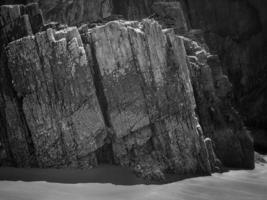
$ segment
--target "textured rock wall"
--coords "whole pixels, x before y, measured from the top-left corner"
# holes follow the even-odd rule
[[[266,46],[267,16],[265,11],[267,7],[266,1],[262,0],[220,0],[216,1],[210,0],[182,0],[180,1],[185,11],[185,17],[189,24],[188,26],[197,29],[203,29],[205,34],[206,41],[212,52],[218,55],[222,63],[222,67],[224,72],[229,78],[233,85],[234,103],[246,124],[252,131],[255,141],[255,146],[257,150],[266,151],[267,147],[262,141],[267,140],[266,127],[266,85],[265,81],[267,72],[266,71],[267,60],[266,59]],[[114,1],[114,12],[118,14],[122,14],[129,19],[137,19],[150,16],[154,13],[158,14],[158,10],[162,11],[166,8],[157,9],[153,9],[155,4],[156,0],[135,1],[131,0]],[[167,15],[172,12],[165,12]],[[170,21],[170,15],[167,20]],[[167,2],[163,0],[159,2]]]
[[[34,36],[29,36],[13,42],[7,46],[8,62],[8,66],[11,72],[14,86],[19,98],[22,98],[23,103],[22,107],[31,133],[35,148],[37,160],[40,167],[54,167],[63,166],[84,167],[97,164],[94,152],[103,146],[107,134],[104,122],[97,99],[90,69],[88,66],[86,55],[77,28],[70,28],[56,32],[51,29],[38,33]]]
[[[98,21],[102,21],[103,18],[108,18],[112,13],[113,3],[112,5],[112,0],[1,0],[0,5],[21,4],[38,3],[40,7],[43,11],[44,17],[47,23],[54,21],[64,24],[73,25],[79,25],[83,23],[93,22]]]
[[[203,139],[203,135],[196,130],[199,125],[194,113],[195,105],[194,98],[182,40],[177,37],[172,31],[163,32],[158,22],[146,20],[141,23],[133,22],[111,22],[106,25],[88,31],[83,34],[84,41],[88,55],[100,71],[95,73],[100,76],[103,84],[104,96],[107,100],[107,111],[110,121],[110,125],[114,130],[113,150],[116,162],[122,165],[133,167],[138,172],[146,176],[161,177],[166,170],[182,174],[209,173],[209,166],[206,149]]]
[[[237,167],[254,168],[254,162],[253,141],[249,134],[249,132],[245,127],[242,120],[234,108],[232,107],[230,95],[232,90],[232,84],[229,82],[228,77],[223,74],[220,60],[217,55],[212,55],[196,42],[188,38],[182,37],[184,41],[187,52],[189,62],[191,78],[194,89],[195,96],[197,104],[197,111],[200,121],[200,123],[206,136],[211,138],[214,143],[214,149],[218,157],[225,166]]]
[[[231,0],[225,1],[211,1],[207,0],[202,2],[193,0],[188,0],[188,12],[193,27],[197,28],[201,28],[206,31],[205,36],[209,46],[212,51],[216,51],[220,57],[224,71],[228,75],[230,80],[233,84],[233,89],[235,96],[235,102],[247,125],[252,129],[261,129],[266,130],[266,82],[266,67],[267,63],[266,56],[266,46],[267,16],[265,11],[267,7],[266,1],[260,0],[251,1],[249,0],[243,0],[235,1]],[[267,136],[259,139],[255,138],[256,147],[262,148],[256,144],[262,140],[266,140]]]
[[[75,27],[66,28],[59,31],[51,29],[46,30],[50,25],[44,26],[39,9],[35,3],[30,6],[9,6],[1,7],[1,13],[9,13],[0,17],[1,27],[1,43],[3,47],[9,42],[7,52],[3,49],[1,56],[1,105],[0,109],[1,126],[0,149],[1,163],[23,166],[58,167],[91,167],[103,162],[111,162],[130,167],[138,174],[149,179],[162,179],[168,173],[188,174],[192,175],[207,174],[222,167],[216,155],[226,166],[254,168],[252,142],[239,116],[232,107],[229,97],[232,85],[224,74],[218,57],[210,55],[204,37],[196,30],[188,31],[187,19],[193,23],[194,14],[183,15],[182,8],[187,9],[191,6],[188,2],[176,3],[156,2],[152,1],[134,1],[114,2],[114,11],[132,18],[147,16],[155,12],[154,18],[158,19],[164,27],[172,26],[176,33],[182,33],[191,39],[176,36],[173,30],[163,29],[155,20],[133,21],[116,21],[91,29],[86,26],[79,28],[82,38]],[[39,1],[43,7],[53,7],[44,11],[49,20],[57,19],[65,23],[76,24],[108,17],[110,13],[110,1],[67,1],[49,2]],[[85,12],[78,7],[94,8],[94,12]],[[196,117],[195,108],[200,121],[201,128]],[[203,134],[211,139],[204,140]]]
[[[210,18],[211,15],[201,13],[197,8],[201,5],[206,6],[215,4],[204,4],[200,0],[195,4],[189,1],[181,1],[180,4],[175,1],[168,2],[164,1],[145,1],[149,6],[147,12],[130,3],[131,1],[127,1],[120,6],[127,6],[123,9],[120,7],[114,8],[118,13],[122,13],[126,10],[139,10],[140,17],[148,16],[154,13],[151,17],[158,19],[161,24],[166,27],[174,27],[177,34],[182,34],[191,39],[185,39],[187,53],[190,58],[190,72],[194,88],[198,114],[204,135],[211,138],[214,142],[215,152],[224,165],[234,167],[240,167],[253,168],[253,142],[248,133],[239,115],[232,106],[231,101],[232,86],[228,79],[224,74],[223,70],[224,63],[221,64],[218,57],[210,56],[209,52],[209,48],[206,43],[205,37],[206,25],[195,26],[194,20],[202,21],[203,17]],[[193,29],[188,29],[191,25],[185,27],[186,21],[191,22],[193,27],[200,28],[204,28],[204,31]],[[126,17],[131,18],[138,17],[129,13]],[[223,22],[225,29],[229,29],[229,24]],[[181,9],[187,10],[185,17]],[[221,34],[228,30],[219,30]],[[191,10],[192,6],[196,10]],[[197,17],[197,13],[202,16]],[[217,21],[213,25],[220,23]],[[240,16],[236,16],[236,20]],[[257,23],[252,25],[257,26]],[[172,12],[174,8],[176,11]],[[178,17],[181,21],[177,20]]]
[[[24,19],[28,24],[18,26],[29,31],[17,36],[22,38],[8,43],[2,40],[6,45],[4,63],[0,66],[3,71],[1,86],[1,120],[1,145],[8,160],[20,166],[59,167],[91,167],[104,162],[111,162],[132,168],[139,175],[148,179],[164,179],[166,173],[176,173],[182,175],[191,175],[210,174],[211,170],[208,153],[198,121],[195,115],[195,102],[192,89],[183,41],[175,35],[172,30],[163,30],[157,22],[149,20],[138,22],[115,21],[93,29],[81,28],[82,39],[76,27],[70,27],[57,31],[50,28],[44,31],[36,33],[32,29],[29,15]],[[21,6],[9,6],[7,11],[12,12]],[[12,19],[14,21],[21,16],[18,15]],[[42,30],[47,27],[40,23]],[[3,86],[8,82],[8,88]]]
[[[12,80],[10,72],[7,66],[8,63],[6,54],[5,47],[8,43],[12,41],[28,35],[32,35],[36,31],[43,26],[43,22],[42,13],[37,4],[32,4],[25,6],[20,5],[6,6],[1,6],[0,9],[1,14],[0,19],[0,49],[1,47],[0,56],[1,57],[0,64],[0,89],[1,95],[0,99],[1,103],[0,112],[1,142],[3,147],[1,149],[1,163],[10,164],[18,166],[33,166],[37,164],[36,162],[35,151],[30,131],[29,131],[24,114],[22,111],[22,99],[18,97],[18,96],[12,85]]]
[[[69,25],[78,25],[82,23],[86,23],[99,20],[106,18],[110,16],[112,11],[112,0],[72,0],[68,1],[62,0],[57,1],[45,0],[37,0],[44,12],[44,16],[47,21],[57,21],[61,23],[65,23]]]

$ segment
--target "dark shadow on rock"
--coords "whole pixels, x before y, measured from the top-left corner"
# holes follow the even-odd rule
[[[25,168],[0,168],[0,180],[15,181],[23,181],[27,182],[38,181],[44,181],[58,183],[74,184],[77,183],[111,183],[117,185],[126,185],[145,184],[144,180],[135,176],[129,169],[117,166],[107,165],[100,165],[99,167],[91,169],[47,169]]]
[[[130,169],[124,167],[112,165],[102,165],[91,169],[72,169],[68,168],[64,169],[48,169],[26,168],[22,168],[4,167],[0,168],[0,181],[16,181],[33,182],[37,182],[44,181],[54,183],[72,184],[85,183],[110,183],[116,185],[129,185],[127,186],[144,184],[146,185],[151,184],[158,185],[176,182],[189,178],[197,177],[190,175],[181,175],[169,173],[170,174],[166,173],[166,179],[161,181],[151,181],[145,180],[136,176]]]

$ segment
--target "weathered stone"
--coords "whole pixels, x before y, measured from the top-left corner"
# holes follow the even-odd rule
[[[164,2],[156,2],[152,5],[152,9],[156,16],[155,18],[162,24],[167,28],[173,27],[176,33],[184,33],[188,31],[187,23],[184,15],[182,7],[180,3],[181,2],[166,2],[162,1]]]
[[[222,170],[222,164],[221,162],[217,157],[214,151],[214,146],[213,148],[212,140],[209,138],[205,138],[204,142],[205,142],[208,152],[209,162],[210,160],[211,170],[214,172],[221,172]]]
[[[267,6],[267,2],[262,0],[234,1],[214,0],[207,0],[204,2],[196,0],[187,0],[187,10],[191,23],[194,28],[199,28],[203,29],[204,34],[206,41],[211,51],[219,55],[222,63],[223,70],[233,85],[233,101],[244,121],[253,134],[255,129],[266,133],[267,127],[267,102],[266,82],[267,72],[266,68],[267,62],[266,54],[267,50],[266,46],[267,40],[267,16],[266,12]],[[258,146],[261,142],[255,134],[255,148],[260,151],[263,146]]]
[[[39,8],[37,3],[31,3],[33,4],[23,5],[6,5],[0,6],[0,42],[1,48],[3,47],[10,42],[23,37],[30,35],[39,31],[44,24],[43,19],[42,12]]]
[[[107,133],[95,92],[92,75],[88,66],[86,55],[77,28],[70,28],[55,32],[51,29],[38,33],[34,36],[25,37],[9,44],[7,48],[8,56],[8,66],[11,72],[14,86],[19,98],[23,98],[23,111],[26,117],[27,123],[31,132],[36,151],[37,159],[40,167],[53,167],[66,166],[81,167],[93,165],[97,163],[94,152],[103,146]]]
[[[116,162],[131,167],[138,173],[147,178],[161,178],[167,170],[181,174],[190,174],[209,173],[210,169],[205,145],[203,140],[203,136],[198,134],[197,129],[198,123],[194,113],[195,104],[186,61],[186,56],[182,41],[170,30],[162,31],[161,26],[155,21],[146,20],[140,23],[117,21],[111,22],[106,25],[92,29],[88,29],[88,32],[83,34],[83,40],[86,45],[87,55],[94,62],[95,68],[99,67],[98,75],[103,84],[104,96],[107,100],[107,113],[109,117],[111,126],[114,130],[113,151]]]
[[[35,154],[35,150],[31,135],[22,107],[22,100],[17,94],[12,85],[12,79],[7,64],[7,59],[5,49],[7,43],[25,36],[30,35],[40,27],[44,25],[42,20],[33,20],[37,15],[40,19],[41,12],[39,9],[37,4],[31,4],[27,6],[19,5],[8,5],[0,6],[0,33],[1,31],[0,39],[1,49],[0,54],[1,58],[0,63],[0,86],[1,100],[0,115],[1,120],[0,124],[1,130],[0,138],[6,156],[5,163],[7,165],[11,164],[20,167],[36,166],[37,164]],[[32,25],[34,25],[34,29],[32,29]],[[30,24],[34,22],[37,23]]]
[[[103,19],[110,16],[112,11],[112,0],[75,0],[67,1],[59,0],[61,1],[47,0],[39,0],[37,1],[44,12],[44,16],[47,21],[56,21],[70,25],[77,25],[82,23],[86,23]]]
[[[248,0],[244,1],[224,0],[207,0],[203,1],[197,0],[179,0],[182,6],[185,14],[185,18],[189,23],[187,25],[195,30],[203,29],[203,39],[205,36],[205,46],[209,45],[210,51],[214,54],[218,54],[221,60],[224,72],[229,78],[233,86],[234,105],[238,110],[246,125],[251,130],[260,130],[267,133],[267,109],[262,109],[267,107],[267,87],[265,82],[267,75],[266,67],[267,63],[267,59],[266,54],[267,50],[266,46],[267,40],[267,16],[266,12],[267,4],[265,0]],[[122,14],[128,19],[133,20],[148,17],[155,17],[152,5],[159,0],[117,0],[114,3],[114,7],[113,11],[117,14]],[[262,141],[257,141],[254,147],[258,150],[263,148],[257,145]],[[160,0],[165,2],[170,0]],[[257,136],[253,138],[258,140]],[[178,1],[173,0],[172,3]]]
[[[231,90],[231,84],[228,79],[223,73],[218,57],[211,55],[204,50],[198,50],[202,48],[195,42],[190,39],[182,37],[189,56],[190,70],[191,78],[194,89],[195,96],[197,104],[197,111],[203,131],[205,136],[210,138],[214,141],[215,145],[214,149],[216,154],[223,164],[230,167],[254,168],[254,158],[253,141],[238,114],[232,106],[229,97]]]
[[[0,29],[0,37],[1,45],[6,44],[12,41],[25,36],[33,34],[32,33],[32,31],[28,16],[29,15],[24,15],[12,20],[14,21],[4,26]]]
[[[22,166],[35,166],[37,160],[40,167],[90,167],[102,162],[111,162],[130,167],[139,175],[148,179],[163,179],[167,172],[193,175],[208,174],[212,171],[219,171],[220,163],[216,156],[227,166],[251,168],[254,166],[252,141],[249,137],[240,117],[232,107],[229,97],[232,91],[232,85],[224,74],[218,57],[210,54],[204,38],[205,32],[195,29],[184,34],[192,39],[178,38],[172,29],[163,30],[159,24],[151,19],[140,22],[113,21],[103,26],[97,25],[114,18],[111,14],[111,0],[102,1],[40,1],[47,9],[45,13],[49,20],[54,19],[73,24],[78,24],[89,21],[97,21],[79,29],[83,36],[81,40],[77,28],[68,28],[55,24],[43,25],[42,15],[37,5],[0,7],[1,12],[0,21],[2,33],[1,44],[5,45],[12,40],[25,37],[8,45],[8,68],[6,62],[1,63],[0,130],[0,163]],[[128,17],[138,18],[152,14],[152,3],[156,15],[150,16],[157,18],[166,27],[171,26],[176,28],[176,32],[181,33],[187,30],[186,20],[191,18],[182,14],[181,8],[185,6],[184,2],[157,3],[153,0],[137,1],[118,1],[114,2],[116,12],[120,3],[130,6],[125,11]],[[202,132],[195,114],[196,109],[205,136],[212,138],[204,141]],[[61,31],[49,29],[34,36],[23,37],[51,27]],[[90,6],[93,12],[84,12]],[[245,37],[252,32],[239,34]],[[237,47],[230,42],[224,45]],[[238,52],[244,52],[238,45]],[[189,0],[188,8],[193,0]],[[188,56],[189,63],[185,62]],[[244,53],[243,57],[249,54]]]

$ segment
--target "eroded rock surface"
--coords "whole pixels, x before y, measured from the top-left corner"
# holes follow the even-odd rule
[[[253,140],[249,134],[236,110],[232,107],[230,95],[232,90],[232,86],[228,79],[228,77],[223,74],[221,64],[217,55],[211,55],[207,51],[196,42],[190,39],[182,37],[183,38],[190,64],[190,72],[196,100],[197,104],[197,111],[203,131],[206,137],[210,137],[214,141],[215,145],[214,148],[217,155],[224,165],[231,167],[239,167],[252,168],[254,167],[254,163]]]
[[[2,127],[21,127],[21,131],[13,131],[7,128],[1,144],[6,150],[4,155],[22,166],[33,166],[30,157],[34,156],[34,163],[40,167],[91,167],[103,162],[111,162],[132,168],[139,175],[148,179],[164,179],[166,173],[176,173],[182,175],[189,175],[209,174],[211,169],[207,150],[202,133],[198,131],[199,124],[195,114],[195,102],[182,39],[178,38],[172,30],[163,30],[159,24],[151,19],[140,22],[115,21],[102,26],[91,29],[83,28],[81,38],[77,28],[71,27],[56,31],[52,29],[37,33],[29,32],[27,36],[9,43],[6,48],[7,59],[5,65],[5,71],[9,76],[9,88],[13,93],[12,99],[16,102],[11,108],[16,111],[8,112],[8,105],[3,103],[3,113],[2,118],[7,121]],[[12,145],[11,135],[15,133],[14,140],[18,139],[17,134],[21,133],[20,141],[21,149]],[[18,116],[5,116],[10,113],[17,113]],[[18,158],[23,158],[24,163]],[[10,155],[5,155],[10,151]]]
[[[1,164],[8,165],[50,167],[91,167],[101,163],[113,163],[129,167],[142,177],[149,179],[164,179],[167,173],[183,175],[199,175],[221,170],[221,164],[232,167],[254,168],[253,143],[238,113],[233,109],[230,98],[232,85],[224,74],[218,57],[209,54],[203,33],[197,30],[187,30],[190,26],[185,22],[193,20],[181,11],[190,4],[149,0],[147,1],[125,1],[119,6],[117,1],[113,3],[115,12],[127,5],[132,5],[126,11],[128,18],[138,18],[155,12],[154,18],[158,19],[164,28],[171,26],[175,29],[162,29],[158,22],[148,19],[141,22],[133,21],[113,21],[101,26],[84,25],[80,28],[63,26],[52,23],[44,26],[38,6],[34,4],[27,6],[9,6],[1,7],[6,14],[1,17],[1,42],[3,49],[1,56],[1,78],[0,115],[1,123],[0,152]],[[42,6],[53,7],[44,11],[49,20],[59,20],[66,23],[75,24],[111,17],[111,2],[105,1],[66,1],[48,2],[40,1]],[[93,12],[86,12],[79,6],[94,8]],[[182,33],[188,37],[179,37],[174,33]]]
[[[23,98],[23,108],[29,128],[31,132],[36,152],[36,156],[40,167],[77,166],[88,166],[96,164],[94,152],[103,146],[107,134],[104,122],[97,99],[91,73],[81,39],[79,34],[77,28],[69,28],[55,33],[51,28],[44,32],[37,33],[35,36],[29,36],[13,42],[9,44],[7,48],[8,60],[8,66],[11,72],[14,86],[19,98]]]
[[[267,75],[266,68],[267,62],[266,57],[267,51],[266,47],[267,39],[266,35],[267,29],[266,1],[262,0],[179,0],[185,12],[185,18],[189,23],[187,27],[197,29],[203,29],[206,42],[210,48],[211,52],[218,55],[221,61],[223,70],[230,80],[233,85],[234,103],[246,125],[254,136],[255,142],[255,147],[257,151],[267,152],[267,145],[262,143],[261,138],[266,141],[267,135],[266,119],[267,113],[266,104],[267,100],[266,79]],[[138,19],[150,16],[154,17],[155,10],[152,10],[153,6],[158,0],[116,0],[114,3],[114,13],[123,15],[128,19]],[[159,0],[161,2],[178,2],[173,0]],[[263,133],[261,137],[257,137],[259,132]],[[164,7],[159,10],[164,12]],[[165,18],[160,20],[166,20]]]
[[[110,16],[112,11],[113,6],[112,4],[112,0],[74,0],[68,1],[62,0],[56,1],[48,0],[38,0],[39,3],[44,12],[44,15],[47,21],[56,21],[70,25],[78,25],[82,23],[86,23],[94,21],[97,21]]]
[[[23,167],[30,166],[36,166],[35,150],[31,136],[31,133],[28,128],[24,114],[22,111],[22,101],[18,96],[12,85],[12,80],[10,72],[7,66],[7,58],[5,48],[8,43],[12,41],[28,35],[31,35],[39,30],[43,25],[42,13],[37,4],[30,4],[26,6],[20,5],[5,5],[0,7],[1,16],[0,17],[0,57],[0,90],[1,94],[0,99],[1,103],[0,112],[0,120],[2,148],[1,151],[3,158],[1,156],[1,163]]]
[[[96,72],[103,84],[104,96],[107,100],[107,113],[109,117],[111,126],[114,130],[113,152],[117,163],[134,168],[136,172],[146,176],[162,177],[165,170],[183,174],[209,173],[209,166],[206,149],[202,135],[197,132],[198,123],[194,111],[195,106],[192,88],[189,77],[189,73],[186,62],[185,52],[182,41],[171,31],[163,32],[158,22],[146,20],[141,23],[135,22],[111,22],[106,25],[90,30],[82,35],[89,57],[93,60],[95,67],[100,69]]]

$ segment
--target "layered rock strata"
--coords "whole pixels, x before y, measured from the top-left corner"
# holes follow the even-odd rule
[[[47,0],[40,0],[36,1],[40,4],[40,6],[44,11],[44,15],[47,21],[57,21],[61,23],[65,23],[69,25],[78,25],[82,23],[87,23],[89,22],[101,20],[108,17],[112,14],[112,10],[113,6],[112,4],[112,0],[77,0],[67,1],[61,0],[57,1]]]
[[[114,130],[113,150],[116,162],[127,166],[131,166],[145,175],[152,172],[158,174],[166,170],[183,174],[209,173],[209,167],[206,149],[202,135],[196,130],[199,125],[194,113],[195,105],[192,87],[190,81],[183,43],[172,31],[162,31],[160,25],[154,21],[146,20],[141,23],[135,22],[111,22],[104,26],[89,30],[82,35],[88,57],[94,65],[95,73],[102,81],[103,95],[107,100],[106,112],[109,116],[111,126]]]
[[[206,137],[210,137],[214,143],[214,149],[218,157],[224,165],[238,168],[242,167],[249,168],[254,168],[254,163],[253,140],[249,134],[249,132],[245,127],[237,111],[232,107],[231,100],[232,84],[229,82],[228,77],[223,74],[221,64],[218,56],[212,55],[196,42],[188,38],[182,37],[184,41],[185,47],[187,52],[190,69],[190,73],[197,105],[197,111],[203,131]]]
[[[266,121],[267,111],[266,106],[267,98],[266,81],[267,73],[266,69],[267,61],[266,57],[267,51],[266,47],[267,39],[266,35],[267,29],[267,17],[266,13],[267,3],[263,0],[179,0],[185,12],[185,19],[189,22],[187,26],[196,29],[203,29],[206,42],[213,54],[218,54],[222,64],[223,71],[229,78],[233,86],[233,91],[234,97],[233,101],[235,106],[238,110],[246,125],[250,129],[255,141],[255,147],[257,151],[267,152],[267,147],[266,142],[261,142],[267,140],[267,132]],[[115,0],[113,12],[124,15],[128,19],[132,20],[150,16],[157,12],[158,9],[153,9],[154,5],[159,1],[164,3],[169,2],[176,4],[178,0]],[[163,8],[159,9],[161,13],[166,8],[162,7]],[[170,12],[164,12],[165,17]],[[168,17],[168,21],[171,19]]]
[[[107,133],[104,122],[97,99],[91,73],[81,39],[79,34],[77,28],[69,28],[56,32],[50,28],[45,32],[38,33],[34,36],[25,37],[9,44],[7,48],[8,60],[8,66],[12,75],[14,89],[17,91],[18,98],[22,98],[22,107],[27,123],[32,134],[32,139],[34,143],[36,158],[40,167],[50,167],[65,166],[82,167],[97,164],[95,152],[103,146]]]
[[[0,110],[1,124],[0,150],[1,164],[9,164],[17,166],[60,167],[91,167],[101,163],[113,163],[129,167],[142,177],[149,179],[163,179],[167,173],[186,175],[208,174],[212,171],[219,171],[221,167],[219,159],[227,166],[253,168],[253,146],[241,119],[230,103],[231,84],[223,73],[218,57],[210,55],[205,44],[200,44],[184,37],[178,37],[175,33],[183,33],[194,39],[199,39],[192,30],[188,35],[186,21],[179,4],[175,3],[178,14],[170,12],[166,19],[161,21],[164,27],[173,26],[175,31],[168,29],[162,30],[161,26],[153,20],[133,21],[114,21],[102,26],[91,28],[84,26],[79,29],[81,37],[76,27],[63,28],[59,31],[49,29],[50,25],[43,25],[43,20],[34,20],[38,9],[34,3],[29,6],[4,6],[6,17],[12,20],[3,20],[2,32],[7,23],[15,24],[6,29],[10,34],[5,33],[1,40],[2,47],[13,40],[1,54],[1,106]],[[170,10],[170,3],[156,3],[153,8],[157,13],[157,17],[162,18],[161,5]],[[195,113],[195,108],[201,125],[201,129]],[[203,134],[213,140],[204,139]],[[16,26],[22,30],[18,32]]]
[[[0,110],[1,147],[1,163],[9,164],[22,167],[29,166],[36,166],[35,151],[31,135],[31,133],[28,128],[24,114],[22,111],[22,101],[18,96],[12,85],[12,80],[10,72],[7,66],[7,59],[5,47],[8,43],[12,41],[28,35],[31,35],[39,30],[43,25],[42,13],[37,4],[30,4],[26,6],[20,5],[0,6],[0,43],[1,47],[0,56],[0,98],[1,105]]]
[[[223,71],[226,66],[224,63],[221,64],[219,57],[210,55],[209,48],[206,43],[206,30],[207,26],[196,26],[196,21],[201,23],[199,19],[209,19],[211,15],[204,14],[198,18],[196,15],[201,13],[196,7],[206,7],[209,5],[200,1],[195,4],[191,1],[167,1],[147,0],[143,2],[144,7],[140,8],[141,2],[133,2],[130,0],[115,4],[114,11],[120,14],[124,14],[127,18],[131,19],[148,16],[158,19],[161,24],[165,27],[173,27],[176,31],[176,33],[185,36],[184,40],[187,52],[190,59],[190,72],[191,78],[194,88],[195,97],[197,104],[197,111],[203,131],[204,135],[211,138],[214,142],[215,151],[225,166],[232,167],[254,168],[253,149],[253,141],[243,123],[242,119],[233,107],[231,102],[233,98],[229,97],[233,92],[232,85]],[[193,27],[204,28],[204,31],[195,29],[189,29],[193,23]],[[187,10],[186,15],[183,14],[183,10]],[[225,22],[221,25],[226,27]],[[211,4],[219,5],[215,2]],[[188,20],[189,25],[186,24]],[[201,6],[197,4],[202,4]]]
[[[85,50],[77,28],[70,28],[56,32],[51,29],[12,42],[7,46],[8,66],[12,77],[14,89],[22,104],[22,112],[25,116],[27,126],[31,134],[37,162],[39,167],[62,167],[66,166],[81,167],[89,167],[109,159],[117,164],[130,167],[138,174],[148,179],[163,179],[166,172],[193,175],[210,173],[210,165],[203,135],[196,129],[199,125],[194,111],[195,104],[186,61],[185,52],[182,41],[171,31],[162,31],[161,27],[155,21],[133,22],[109,22],[106,26],[89,29],[82,34]]]

